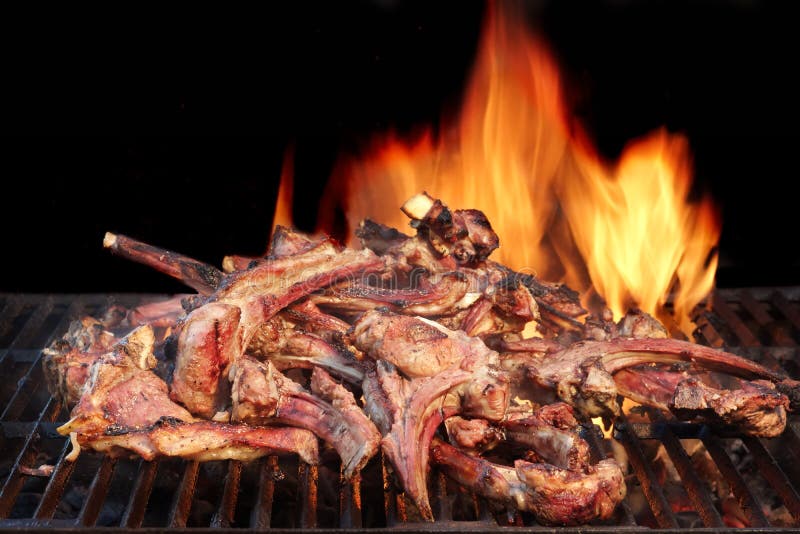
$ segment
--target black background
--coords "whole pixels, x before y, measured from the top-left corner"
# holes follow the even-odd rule
[[[120,232],[218,264],[224,253],[258,254],[265,246],[285,147],[295,145],[298,189],[295,205],[301,228],[312,229],[317,200],[338,153],[356,150],[374,132],[393,127],[403,132],[437,120],[444,110],[455,110],[475,52],[485,5],[481,2],[329,2],[265,3],[223,11],[219,6],[168,11],[131,6],[116,13],[96,9],[2,14],[0,128],[2,291],[182,291],[181,286],[143,268],[110,256],[100,246],[104,230]],[[697,183],[711,192],[723,209],[719,286],[800,285],[800,253],[796,238],[798,87],[791,79],[797,67],[797,24],[788,2],[602,2],[590,4],[556,1],[526,3],[528,19],[549,41],[563,67],[571,101],[605,157],[614,158],[627,141],[662,125],[688,135],[694,153]]]

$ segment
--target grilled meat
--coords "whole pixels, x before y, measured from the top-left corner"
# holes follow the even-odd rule
[[[602,460],[596,465],[577,470],[564,469],[548,464],[532,463],[521,460],[515,461],[513,468],[500,465],[464,453],[458,449],[440,440],[434,440],[431,457],[446,475],[485,498],[503,503],[519,510],[532,512],[538,522],[548,525],[576,525],[599,519],[608,519],[627,493],[623,475],[617,463],[610,459]]]
[[[118,455],[175,456],[196,460],[251,459],[265,454],[290,453],[317,464],[319,437],[340,455],[345,477],[354,476],[381,447],[392,464],[397,481],[425,519],[433,520],[426,480],[430,459],[452,478],[487,498],[534,514],[542,524],[578,524],[609,517],[626,492],[622,472],[612,459],[592,465],[580,417],[619,414],[619,394],[684,418],[700,419],[758,436],[776,436],[785,428],[787,408],[800,406],[800,383],[732,354],[666,338],[666,329],[651,316],[632,310],[616,324],[608,309],[587,317],[574,290],[511,270],[488,259],[500,242],[482,211],[452,209],[423,193],[402,206],[417,234],[412,237],[367,219],[356,232],[365,250],[347,249],[328,237],[308,236],[283,227],[276,228],[267,253],[259,257],[227,256],[222,269],[109,232],[103,243],[116,254],[150,266],[180,280],[199,293],[141,306],[127,313],[117,308],[101,320],[83,319],[44,353],[45,375],[52,391],[74,406],[71,419],[58,430],[71,435],[76,445]],[[739,377],[738,387],[728,390],[709,380],[711,371]],[[533,327],[546,338],[522,338]],[[168,376],[170,361],[174,364],[169,385],[158,375]],[[435,437],[448,435],[450,445]]]
[[[562,400],[571,404],[587,415],[619,415],[619,407],[617,400],[618,389],[612,375],[620,370],[638,365],[656,363],[670,364],[683,363],[693,368],[720,372],[748,379],[765,379],[775,382],[779,389],[796,392],[798,383],[751,361],[736,355],[687,342],[670,339],[629,339],[617,338],[607,342],[589,341],[576,343],[561,351],[532,359],[528,371],[529,376],[536,384],[553,389]]]
[[[368,251],[346,251],[336,254],[318,254],[313,250],[295,257],[272,260],[243,272],[237,271],[227,276],[217,291],[209,298],[209,302],[191,312],[179,328],[177,354],[171,394],[194,414],[209,417],[224,407],[227,399],[227,370],[242,354],[259,328],[292,302],[334,282],[338,279],[380,269],[384,263]]]
[[[371,310],[377,307],[386,307],[394,311],[410,315],[420,315],[428,317],[453,313],[461,309],[465,309],[477,299],[478,295],[468,294],[469,282],[465,276],[457,272],[450,272],[432,277],[422,276],[414,278],[414,287],[406,289],[395,289],[372,286],[362,281],[353,281],[329,287],[320,294],[311,295],[310,300],[318,306],[340,312],[359,312]]]
[[[523,417],[514,417],[500,422],[500,426],[504,429],[505,439],[534,451],[538,457],[550,464],[563,469],[573,470],[582,469],[589,465],[590,453],[588,444],[579,434],[580,425],[574,415],[572,408],[564,403],[557,403],[550,405],[544,406]]]
[[[155,358],[153,354],[155,339],[152,327],[148,325],[138,328],[122,338],[118,338],[105,328],[112,326],[108,321],[102,322],[88,316],[72,323],[66,335],[44,350],[43,364],[49,389],[54,395],[58,396],[64,405],[71,407],[80,399],[85,385],[89,378],[93,364],[105,356],[113,359],[132,358],[139,360],[143,357],[146,361],[137,362],[145,369],[155,366]],[[115,319],[114,324],[119,325]]]
[[[419,235],[427,240],[436,252],[442,256],[450,256],[460,265],[471,265],[484,260],[499,246],[499,239],[492,229],[490,223],[483,213],[477,210],[457,210],[453,212],[439,200],[422,193],[411,198],[401,208],[407,216],[412,219],[412,224],[417,230]]]
[[[474,454],[478,454],[494,448],[503,438],[503,434],[501,430],[494,426],[488,421],[484,419],[468,419],[458,416],[448,417],[444,422],[448,437],[451,443],[462,450]]]
[[[366,314],[354,326],[351,338],[356,347],[380,363],[389,363],[392,367],[382,366],[363,388],[368,402],[377,402],[378,406],[367,411],[376,415],[385,434],[382,443],[383,450],[392,463],[405,491],[417,506],[423,518],[434,520],[428,499],[427,483],[428,447],[436,430],[444,420],[458,414],[497,421],[504,417],[508,406],[508,383],[500,370],[497,353],[488,349],[478,338],[471,338],[462,332],[453,332],[425,319],[402,316],[376,310]],[[398,376],[387,376],[395,373],[394,368],[413,379],[406,383]]]
[[[201,460],[224,459],[250,459],[268,454],[285,453],[296,453],[311,463],[316,463],[318,458],[316,437],[298,429],[251,428],[196,420],[189,412],[169,399],[167,385],[147,367],[152,361],[152,332],[149,326],[143,326],[133,339],[129,336],[126,345],[120,344],[115,351],[105,354],[92,365],[90,378],[78,403],[73,410],[71,419],[57,430],[64,435],[75,433],[79,446],[118,455],[133,452],[149,460],[159,456],[173,456]]]
[[[207,295],[212,293],[222,281],[223,273],[219,270],[212,266],[180,254],[150,245],[125,236],[106,232],[102,245],[113,253],[135,262],[144,264],[172,277],[177,279],[201,294]]]
[[[704,384],[695,378],[688,378],[677,385],[669,407],[672,412],[682,418],[690,419],[698,416],[715,423],[733,427],[747,434],[762,437],[777,437],[784,431],[787,420],[786,412],[789,402],[786,396],[776,391],[773,384],[765,380],[743,381],[740,389],[728,390],[720,390]]]
[[[339,453],[343,463],[345,474],[348,478],[358,472],[377,451],[380,443],[380,435],[375,426],[358,407],[351,393],[338,384],[323,370],[314,368],[311,384],[315,396],[281,373],[268,361],[264,363],[243,355],[237,362],[232,372],[233,388],[231,421],[255,424],[282,423],[310,430],[327,442]]]
[[[349,337],[355,346],[376,360],[383,360],[393,365],[409,378],[430,377],[460,362],[463,356],[457,349],[463,341],[447,334],[447,330],[434,322],[419,318],[397,315],[376,310],[372,310],[364,314],[355,324]],[[480,344],[480,340],[470,339],[468,343]]]

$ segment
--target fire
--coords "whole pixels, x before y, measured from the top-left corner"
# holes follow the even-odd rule
[[[688,313],[713,287],[716,263],[713,251],[719,236],[719,221],[711,200],[689,201],[692,176],[688,143],[682,136],[658,131],[628,146],[617,163],[602,162],[565,105],[558,67],[544,44],[531,35],[520,17],[505,15],[495,4],[490,4],[477,59],[465,96],[459,120],[435,136],[429,128],[409,142],[391,134],[377,140],[365,156],[340,160],[325,194],[319,222],[321,230],[332,231],[337,210],[345,214],[349,238],[360,220],[367,217],[403,230],[409,223],[397,207],[414,194],[424,190],[455,208],[478,208],[485,212],[502,242],[493,258],[520,271],[532,272],[549,281],[563,281],[587,295],[597,291],[618,317],[632,304],[650,313],[660,314],[668,294],[673,293],[677,319],[686,327],[689,323]]]
[[[277,200],[272,223],[272,229],[279,225],[287,227],[291,227],[293,222],[293,209],[292,211],[293,197],[294,149],[290,148],[285,151],[282,167],[280,184],[277,196]]]

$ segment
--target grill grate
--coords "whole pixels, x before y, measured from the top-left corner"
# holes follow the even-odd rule
[[[393,530],[485,530],[507,525],[537,528],[527,514],[499,511],[486,502],[455,485],[438,472],[431,472],[432,502],[437,524],[413,523],[413,508],[394,487],[385,460],[376,457],[355,480],[345,483],[337,462],[332,458],[318,467],[299,463],[296,459],[269,457],[250,463],[232,461],[199,463],[168,458],[151,462],[133,459],[112,459],[85,450],[75,463],[63,461],[71,445],[54,429],[68,417],[65,408],[48,394],[41,366],[42,350],[78,316],[96,313],[112,301],[128,306],[160,297],[151,295],[0,295],[0,500],[0,528],[77,528],[102,527],[191,529],[197,527],[276,529],[356,529],[389,527]],[[782,437],[770,440],[714,434],[707,426],[660,419],[651,413],[648,422],[621,418],[614,427],[614,440],[604,439],[598,427],[587,435],[596,460],[623,448],[629,464],[628,496],[611,522],[571,530],[601,531],[671,529],[693,526],[719,530],[728,528],[730,511],[713,497],[707,472],[697,466],[695,450],[705,451],[723,484],[727,484],[744,522],[757,532],[787,530],[800,523],[800,422],[793,417]],[[722,347],[799,377],[797,352],[800,341],[800,287],[720,290],[695,312],[696,340],[709,346]],[[660,444],[681,480],[682,493],[676,496],[651,458],[652,444]],[[765,501],[778,499],[794,522],[777,521],[765,512]],[[46,463],[56,466],[49,477],[33,476],[28,471]],[[731,455],[733,445],[753,464],[745,468]],[[756,472],[763,484],[755,484],[750,472]],[[686,502],[686,509],[675,510],[677,501]],[[673,336],[682,336],[673,323]]]

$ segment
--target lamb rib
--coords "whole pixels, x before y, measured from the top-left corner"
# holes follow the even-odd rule
[[[539,523],[547,525],[578,525],[594,520],[608,519],[627,493],[621,468],[614,460],[606,459],[583,470],[567,470],[552,465],[516,460],[513,468],[492,463],[482,458],[471,456],[440,440],[434,440],[431,455],[433,460],[445,474],[471,491],[488,499],[512,506],[519,510],[532,512]]]
[[[565,403],[557,403],[541,407],[528,416],[509,418],[498,423],[503,429],[507,440],[531,449],[549,464],[568,470],[584,469],[590,462],[590,449],[588,443],[579,434],[580,424],[574,415],[573,409]]]
[[[427,477],[429,446],[438,426],[449,417],[459,414],[496,421],[504,418],[508,405],[508,383],[499,368],[498,355],[489,349],[477,338],[471,338],[464,333],[451,331],[434,322],[375,310],[366,314],[354,325],[350,338],[356,347],[375,359],[379,373],[367,373],[364,389],[366,401],[378,403],[367,411],[374,414],[385,433],[382,442],[384,452],[395,467],[395,472],[407,494],[415,503],[423,519],[433,521],[433,514],[428,500]],[[412,381],[405,381],[392,370],[396,367],[407,376],[417,376]]]
[[[590,341],[578,342],[561,351],[530,359],[528,375],[535,383],[554,390],[560,398],[590,416],[620,414],[617,399],[619,391],[612,375],[622,369],[644,364],[687,364],[692,368],[720,372],[747,379],[765,379],[773,382],[781,393],[787,394],[794,408],[800,398],[800,383],[752,361],[730,353],[691,343],[672,339],[629,339],[618,338],[608,341]]]
[[[187,407],[192,413],[209,418],[226,404],[227,370],[242,354],[259,328],[286,306],[316,290],[348,276],[359,276],[363,273],[381,270],[384,262],[369,251],[345,251],[334,254],[319,254],[313,250],[295,257],[271,260],[247,271],[233,273],[227,276],[218,290],[211,296],[206,304],[192,311],[179,328],[175,371],[172,384],[172,398]]]
[[[102,245],[114,254],[148,266],[179,280],[199,293],[205,295],[211,294],[220,284],[224,275],[221,271],[210,265],[177,253],[150,245],[123,235],[106,232]]]
[[[153,336],[150,326],[143,326],[108,353],[99,358],[93,365],[79,402],[72,411],[70,420],[57,429],[63,435],[71,435],[77,446],[68,459],[74,460],[82,446],[114,455],[135,453],[148,460],[161,456],[177,456],[205,461],[215,459],[238,459],[247,460],[272,453],[298,453],[306,462],[318,463],[317,439],[311,433],[301,429],[253,428],[195,420],[189,412],[169,399],[167,385],[147,367],[153,363]]]
[[[244,355],[237,362],[232,372],[233,382],[231,421],[260,425],[274,423],[281,423],[309,430],[330,444],[341,457],[345,476],[349,478],[361,470],[366,463],[377,451],[380,444],[380,433],[357,405],[352,394],[336,383],[327,373],[317,368],[313,369],[311,384],[314,396],[298,384],[282,374],[268,361],[263,363]]]
[[[377,307],[387,307],[393,311],[411,315],[433,316],[453,313],[469,306],[479,295],[468,296],[469,282],[463,274],[456,272],[451,272],[431,277],[421,277],[414,280],[415,288],[389,289],[373,286],[360,281],[351,282],[330,287],[320,294],[313,295],[309,298],[316,305],[342,312],[359,312],[371,310]]]

